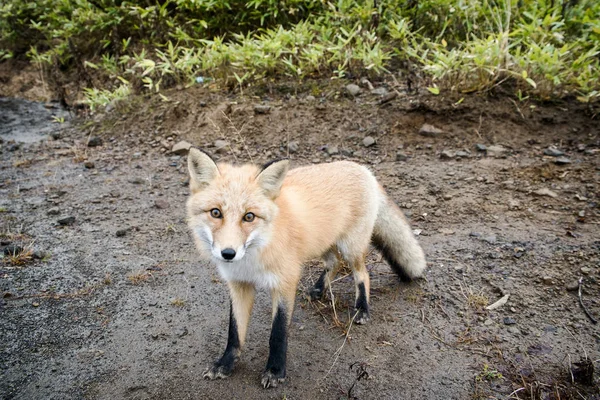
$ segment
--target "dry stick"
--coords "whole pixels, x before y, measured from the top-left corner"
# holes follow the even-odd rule
[[[593,317],[584,304],[582,298],[582,293],[583,277],[580,277],[578,281],[578,294],[579,302],[585,313],[590,320],[593,324],[597,324],[597,320]]]
[[[213,126],[218,132],[221,137],[225,137],[227,136],[223,135],[221,130],[217,125],[211,118],[207,118],[207,119]],[[229,149],[234,158],[236,162],[238,161],[236,156],[234,152],[233,151],[233,147],[232,149],[231,144],[229,144]],[[224,112],[223,114],[225,115]]]
[[[346,343],[349,336],[350,331],[355,318],[358,314],[358,310],[357,310],[351,320],[347,331],[342,344],[335,353],[335,357],[333,362],[331,366],[328,371],[322,379],[324,380],[330,374],[338,359],[342,352],[343,348]]]
[[[252,163],[254,163],[253,159],[245,142],[244,138],[241,134],[241,130],[242,131],[246,124],[242,125],[242,128],[238,130],[233,122],[225,112],[221,111],[223,115],[228,121],[241,140],[242,144],[248,155]]]

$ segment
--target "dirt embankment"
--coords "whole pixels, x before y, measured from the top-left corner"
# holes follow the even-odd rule
[[[411,94],[387,86],[387,93],[373,94],[363,87],[357,97],[348,96],[343,87],[326,86],[307,94],[258,93],[241,98],[203,89],[168,92],[169,102],[141,99],[111,105],[108,111],[66,126],[56,122],[48,140],[16,146],[5,138],[0,152],[2,245],[24,247],[0,263],[0,398],[182,399],[187,398],[385,398],[454,399],[477,398],[599,398],[597,381],[585,384],[576,362],[599,359],[599,332],[578,304],[576,281],[583,276],[583,301],[592,316],[600,317],[600,253],[598,204],[600,129],[591,109],[569,102],[551,106],[471,95],[463,100]],[[287,384],[264,392],[257,382],[267,357],[271,307],[266,293],[258,295],[246,347],[234,376],[225,381],[202,381],[201,372],[224,348],[227,332],[227,290],[214,268],[198,260],[185,224],[186,176],[185,157],[168,154],[166,149],[184,138],[225,160],[262,162],[288,155],[295,165],[349,158],[369,166],[410,218],[429,259],[427,279],[411,285],[399,284],[376,252],[369,254],[368,265],[372,278],[372,319],[367,326],[348,326],[354,298],[352,280],[343,270],[332,287],[335,301],[309,302],[303,295],[321,271],[317,261],[306,265],[291,329]],[[491,312],[484,308],[508,294],[508,302]],[[4,106],[0,101],[2,119],[21,112]],[[37,105],[25,106],[33,116],[43,112]]]

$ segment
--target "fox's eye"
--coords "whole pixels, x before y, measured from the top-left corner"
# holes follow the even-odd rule
[[[222,214],[220,210],[216,208],[210,210],[210,215],[214,218],[222,218]]]
[[[249,212],[245,214],[243,218],[243,221],[248,222],[252,222],[255,218],[255,214]]]

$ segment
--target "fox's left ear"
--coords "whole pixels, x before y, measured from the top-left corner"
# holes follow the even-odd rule
[[[268,197],[275,198],[278,196],[285,177],[289,168],[289,160],[275,160],[263,166],[262,170],[257,177],[257,181]]]
[[[188,169],[190,176],[190,186],[193,193],[197,192],[210,183],[219,173],[218,167],[208,154],[197,148],[193,147],[189,149],[188,158]]]

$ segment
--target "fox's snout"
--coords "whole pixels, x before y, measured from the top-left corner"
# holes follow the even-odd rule
[[[221,255],[223,258],[224,259],[229,261],[234,259],[236,255],[236,251],[234,249],[230,248],[226,248],[221,251]]]

